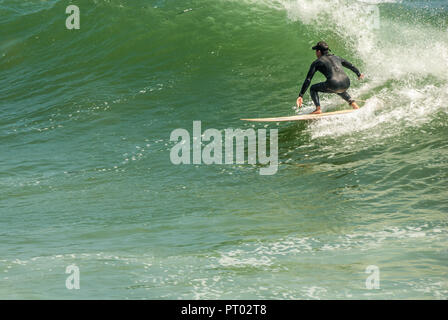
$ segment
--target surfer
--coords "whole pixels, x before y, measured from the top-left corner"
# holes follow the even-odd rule
[[[343,66],[353,71],[358,76],[358,80],[364,79],[364,75],[360,73],[358,69],[349,62],[342,58],[329,53],[330,50],[327,42],[321,41],[311,48],[316,51],[317,60],[312,63],[297,100],[297,106],[301,107],[303,103],[303,96],[311,83],[311,81],[316,71],[320,71],[326,77],[326,81],[312,85],[310,89],[310,95],[317,109],[311,114],[322,114],[318,92],[329,93],[336,93],[349,103],[350,106],[354,109],[359,109],[359,107],[355,101],[350,96],[347,91],[350,86],[350,80],[344,71],[342,67]]]

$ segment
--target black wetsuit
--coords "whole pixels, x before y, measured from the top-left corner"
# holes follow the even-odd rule
[[[358,69],[349,62],[340,57],[326,53],[312,63],[304,83],[300,92],[299,96],[302,97],[308,88],[316,71],[319,71],[324,74],[327,80],[323,82],[312,85],[310,89],[310,93],[313,101],[316,106],[320,106],[320,104],[318,92],[331,93],[336,93],[350,104],[354,101],[346,91],[350,85],[350,81],[342,67],[346,67],[353,71],[359,78],[361,74]]]

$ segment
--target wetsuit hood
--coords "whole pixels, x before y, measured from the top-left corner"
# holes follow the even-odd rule
[[[312,47],[312,50],[320,50],[322,52],[332,51],[329,48],[328,44],[324,41],[319,41],[316,45]]]

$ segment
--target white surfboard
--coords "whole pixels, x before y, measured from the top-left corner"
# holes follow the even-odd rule
[[[358,109],[350,109],[348,110],[343,110],[339,111],[329,112],[318,114],[308,114],[289,116],[282,117],[264,118],[243,119],[239,119],[244,121],[261,122],[278,122],[291,121],[310,120],[322,118],[350,113],[355,111]]]

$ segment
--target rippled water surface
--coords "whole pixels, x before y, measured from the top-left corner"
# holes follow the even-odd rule
[[[448,8],[445,1],[364,1],[202,0],[192,1],[144,0],[76,1],[81,11],[81,29],[65,29],[65,9],[71,2],[59,0],[0,1],[0,298],[49,299],[335,299],[446,299],[448,295]],[[259,175],[260,165],[175,165],[170,162],[171,132],[180,127],[191,132],[194,120],[201,120],[202,129],[278,129],[278,172],[274,175]],[[355,113],[306,123],[258,124],[242,122],[240,118],[294,115],[293,104],[310,65],[315,58],[310,46],[324,38],[335,53],[348,59],[367,75],[362,83],[352,73],[350,93],[360,101],[361,109]],[[67,290],[65,270],[70,264],[79,267],[81,290]],[[380,268],[380,289],[366,289],[367,266]],[[323,110],[341,110],[347,107],[338,96],[322,95]],[[305,94],[305,112],[313,110],[311,98]],[[322,75],[316,75],[313,82],[322,81]]]

